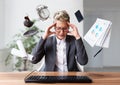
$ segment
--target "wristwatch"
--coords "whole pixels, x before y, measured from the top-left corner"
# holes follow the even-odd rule
[[[50,13],[47,6],[43,5],[38,5],[36,9],[40,19],[43,20],[47,20],[49,18],[50,14]]]

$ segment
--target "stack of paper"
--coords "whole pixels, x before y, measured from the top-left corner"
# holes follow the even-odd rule
[[[105,47],[108,48],[109,46],[110,37],[111,33],[111,29],[110,28],[112,24],[112,22],[110,21],[98,18],[97,17],[96,21],[90,29],[86,34],[84,37],[84,38],[90,46],[94,47],[95,46]]]
[[[33,56],[34,55],[28,54],[27,53],[21,40],[17,40],[17,45],[19,49],[13,48],[12,47],[11,54],[17,56],[17,57],[28,58],[26,59],[31,60]]]

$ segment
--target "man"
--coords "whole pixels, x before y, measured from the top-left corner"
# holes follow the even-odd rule
[[[88,60],[88,59],[84,45],[81,38],[79,34],[76,26],[70,23],[70,18],[68,14],[65,10],[63,10],[55,13],[54,18],[54,23],[46,29],[45,33],[44,34],[41,38],[39,42],[36,46],[34,50],[33,51],[33,57],[31,62],[35,64],[39,62],[43,57],[44,55],[45,57],[45,66],[44,71],[63,71],[61,72],[70,71],[79,71],[78,67],[77,66],[76,60],[82,65],[83,65],[87,64]],[[72,30],[70,32],[69,30],[70,26]],[[52,29],[53,27],[55,31],[50,30]],[[53,35],[54,33],[54,36],[50,36]]]

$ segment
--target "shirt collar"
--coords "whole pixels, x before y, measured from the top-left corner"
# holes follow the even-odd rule
[[[65,36],[65,38],[61,40],[56,37],[57,43],[58,44],[62,43],[60,42],[65,42],[66,38]]]

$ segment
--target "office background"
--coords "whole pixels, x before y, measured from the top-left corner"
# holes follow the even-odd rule
[[[12,63],[7,67],[5,66],[4,61],[5,57],[7,56],[8,50],[7,48],[6,50],[6,44],[10,42],[12,39],[14,34],[18,33],[21,30],[25,28],[23,24],[24,18],[24,16],[29,15],[30,19],[37,19],[39,18],[36,11],[36,6],[42,4],[48,6],[48,8],[50,11],[50,17],[48,20],[44,21],[39,20],[37,23],[35,23],[38,27],[44,29],[48,26],[53,23],[52,20],[53,13],[58,10],[65,9],[63,10],[67,10],[70,15],[71,19],[71,23],[74,23],[78,28],[81,36],[83,37],[95,21],[97,17],[107,19],[111,21],[112,21],[112,31],[111,35],[110,44],[109,48],[106,48],[94,58],[94,54],[99,50],[99,47],[96,47],[92,48],[84,41],[85,46],[89,57],[89,61],[87,65],[84,67],[88,68],[88,71],[90,68],[94,68],[113,67],[119,67],[120,65],[120,61],[119,63],[120,57],[119,58],[120,53],[119,51],[120,45],[119,46],[120,41],[120,38],[117,36],[120,36],[119,22],[120,18],[120,1],[118,0],[55,0],[52,4],[52,1],[50,0],[0,0],[0,43],[0,69],[1,67],[0,71],[11,71],[12,66],[13,64]],[[78,10],[80,10],[84,17],[84,19],[83,21],[79,23],[74,15],[74,13]]]

